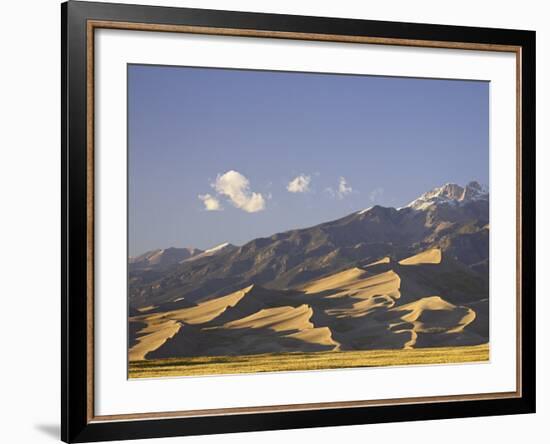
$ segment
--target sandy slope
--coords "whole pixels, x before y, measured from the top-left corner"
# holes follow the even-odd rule
[[[432,248],[434,249],[427,250],[411,257],[409,257],[398,262],[401,265],[409,265],[432,264],[437,264],[441,263],[442,254],[440,248]]]
[[[365,270],[358,268],[352,268],[328,276],[314,281],[307,284],[302,287],[305,292],[310,294],[330,290],[334,290],[347,287],[351,284],[355,284],[368,274]]]
[[[285,292],[271,291],[255,286],[251,286],[225,296],[204,302],[194,307],[134,317],[131,321],[145,323],[147,327],[138,331],[134,346],[130,350],[130,360],[139,360],[147,358],[162,358],[174,355],[183,356],[207,355],[239,352],[266,353],[266,352],[303,350],[318,351],[337,349],[339,344],[332,340],[330,328],[316,328],[310,320],[313,314],[313,309],[304,303],[297,307],[287,306],[260,308],[275,304],[277,299],[285,296]],[[243,314],[253,311],[248,316]]]
[[[168,321],[155,322],[149,323],[146,328],[139,331],[140,335],[137,339],[137,344],[132,347],[129,351],[129,360],[132,361],[145,359],[145,357],[150,351],[158,349],[161,346],[178,332],[180,328],[180,324],[173,320],[166,320]]]
[[[206,322],[216,317],[229,307],[234,305],[253,287],[251,286],[242,290],[214,300],[205,302],[195,307],[155,314],[151,315],[137,316],[133,318],[134,322],[144,322],[146,327],[137,331],[136,344],[129,350],[129,360],[143,360],[148,353],[161,347],[166,341],[174,337],[181,327],[181,321],[191,324],[198,324]],[[152,307],[145,307],[149,309]]]
[[[332,337],[332,331],[327,327],[321,327],[319,328],[312,328],[300,331],[287,335],[288,338],[294,338],[307,343],[314,344],[324,345],[332,347],[333,351],[339,350],[340,344],[335,341]]]
[[[461,333],[467,325],[471,323],[475,318],[475,313],[472,309],[465,307],[458,307],[449,303],[438,296],[426,297],[408,304],[390,309],[389,311],[396,314],[398,319],[392,326],[396,332],[411,331],[411,339],[404,344],[404,348],[410,348],[416,345],[419,333],[435,334],[452,334]],[[396,329],[396,327],[403,326],[403,329]]]
[[[475,288],[465,279],[463,269],[452,261],[444,261],[440,249],[431,249],[396,262],[387,256],[362,268],[351,268],[314,280],[293,290],[268,289],[255,285],[191,306],[163,311],[161,306],[154,313],[145,311],[131,318],[132,323],[146,327],[131,329],[129,359],[134,360],[203,356],[244,355],[267,353],[356,350],[405,349],[423,347],[485,344],[488,340],[488,301],[479,297],[469,304],[455,301],[468,300],[468,294],[461,296],[459,284],[466,282],[466,289]],[[483,314],[476,316],[476,310]]]
[[[391,261],[392,260],[388,257],[384,257],[380,259],[367,265],[366,268],[378,265],[385,264],[389,264]]]
[[[359,299],[367,299],[379,295],[388,295],[394,298],[399,298],[400,277],[392,270],[387,271],[376,275],[371,275],[368,271],[357,268],[352,268],[313,282],[301,288],[308,294],[325,293],[327,298],[335,298],[349,296]]]
[[[420,332],[443,331],[454,332],[461,331],[467,325],[475,319],[475,312],[469,308],[456,306],[447,302],[438,296],[432,296],[423,298],[417,301],[391,309],[390,311],[396,313],[406,313],[399,317],[404,321],[416,324],[414,329]]]
[[[395,305],[395,299],[388,295],[384,294],[377,295],[354,303],[349,307],[335,308],[326,310],[327,314],[335,316],[339,318],[354,317],[362,317],[367,315],[374,310],[378,309],[391,307]]]
[[[307,305],[302,305],[297,308],[286,306],[274,308],[264,309],[244,318],[224,324],[223,327],[232,329],[239,328],[268,328],[277,331],[303,330],[313,328],[313,324],[309,321],[314,311]]]
[[[227,308],[235,306],[253,287],[252,285],[243,289],[225,296],[204,302],[194,307],[171,311],[157,314],[146,319],[151,320],[162,318],[167,318],[182,321],[188,324],[201,324],[209,321],[215,318],[225,311]]]

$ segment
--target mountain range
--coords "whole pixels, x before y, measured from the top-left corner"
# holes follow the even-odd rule
[[[475,181],[463,186],[448,183],[424,194],[406,206],[399,209],[375,206],[308,228],[293,230],[253,240],[241,246],[226,244],[204,251],[191,248],[172,248],[151,251],[129,260],[129,355],[132,360],[187,356],[237,355],[291,351],[319,351],[360,350],[484,344],[489,340],[489,193]]]

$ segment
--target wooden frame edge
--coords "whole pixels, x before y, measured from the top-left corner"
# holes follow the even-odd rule
[[[94,418],[95,399],[94,368],[95,357],[94,322],[95,313],[94,306],[94,265],[95,239],[94,232],[95,222],[94,218],[95,210],[95,167],[94,146],[95,127],[94,74],[95,70],[94,47],[94,28],[87,25],[86,36],[86,73],[87,77],[86,88],[86,108],[87,118],[86,133],[87,137],[86,154],[86,160],[87,174],[86,178],[87,218],[87,291],[86,305],[88,320],[86,327],[88,337],[87,344],[87,401],[86,405],[87,421],[91,422]]]
[[[415,39],[360,36],[279,31],[272,31],[248,29],[182,25],[155,24],[132,22],[101,20],[90,19],[87,26],[93,30],[97,28],[139,31],[181,33],[224,36],[270,38],[293,40],[318,41],[342,43],[372,44],[390,46],[424,47],[429,48],[455,49],[503,52],[518,52],[522,47],[515,45],[509,45],[428,40]]]
[[[518,398],[522,395],[517,392],[503,392],[483,394],[439,396],[400,398],[380,400],[350,401],[328,402],[301,404],[295,404],[249,407],[240,407],[216,409],[205,409],[181,411],[176,411],[109,415],[96,416],[89,422],[94,423],[133,420],[177,418],[189,418],[236,415],[241,414],[252,414],[306,411],[314,411],[344,408],[356,408],[382,406],[405,405],[415,404],[419,402],[426,404],[432,404],[446,402],[456,402]]]
[[[522,260],[521,223],[521,191],[522,127],[521,123],[522,83],[522,47],[518,45],[508,45],[373,37],[258,30],[199,26],[156,24],[87,19],[86,29],[87,37],[87,171],[87,204],[88,280],[87,285],[88,341],[87,420],[89,424],[95,423],[145,419],[180,418],[211,416],[223,416],[247,413],[251,414],[316,410],[414,404],[419,402],[432,403],[522,398],[522,349],[521,345],[522,321],[522,311],[521,264]],[[153,412],[95,416],[94,411],[94,271],[93,263],[94,227],[94,34],[95,29],[115,29],[139,31],[185,33],[211,35],[269,38],[347,43],[386,45],[432,48],[502,52],[515,53],[516,59],[516,169],[517,238],[516,261],[517,283],[516,298],[517,302],[516,321],[516,391],[482,394],[403,398],[383,400],[370,400],[246,407],[165,412]]]

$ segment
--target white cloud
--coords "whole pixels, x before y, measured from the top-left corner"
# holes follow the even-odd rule
[[[340,177],[339,182],[338,190],[337,194],[340,199],[344,198],[348,194],[352,193],[353,189],[352,188],[349,184],[344,177]]]
[[[286,187],[289,192],[294,193],[303,193],[309,191],[309,185],[311,181],[311,177],[303,174],[296,177],[288,183],[287,187]]]
[[[346,196],[354,192],[355,192],[351,186],[343,176],[339,178],[338,186],[336,189],[329,187],[325,188],[324,190],[330,197],[335,198],[342,199]]]
[[[222,210],[221,204],[217,198],[209,194],[205,194],[203,195],[199,195],[198,197],[204,204],[206,210],[209,211],[218,211]]]
[[[252,213],[264,210],[265,208],[265,200],[261,193],[251,192],[249,180],[239,172],[231,170],[222,175],[218,175],[214,184],[212,184],[213,188],[220,194],[226,196],[234,206],[246,212]]]
[[[378,187],[369,193],[369,197],[372,202],[376,201],[376,200],[384,194],[384,189],[380,187]]]

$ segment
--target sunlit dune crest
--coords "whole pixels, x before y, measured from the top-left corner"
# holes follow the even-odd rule
[[[175,335],[179,331],[181,324],[173,320],[167,320],[156,323],[151,323],[144,329],[139,332],[143,335],[138,338],[138,343],[129,350],[129,361],[143,360],[149,352],[158,348]]]
[[[366,299],[378,295],[388,295],[394,298],[399,298],[400,277],[392,270],[375,275],[371,275],[365,270],[358,268],[352,268],[312,282],[312,283],[303,287],[304,293],[311,294],[325,292],[327,298],[335,298],[349,296],[359,299]]]
[[[268,328],[275,331],[280,331],[301,330],[313,328],[313,324],[309,320],[314,312],[310,306],[305,304],[295,308],[287,306],[265,309],[239,320],[233,321],[226,324],[222,327],[231,329],[238,328]]]
[[[348,284],[356,282],[364,276],[367,275],[366,271],[359,268],[351,268],[314,281],[304,286],[303,289],[306,293],[317,293],[321,291],[331,290],[345,287]]]
[[[400,265],[410,265],[433,264],[441,264],[442,254],[440,248],[432,248],[434,249],[427,250],[418,254],[404,259],[399,262]]]
[[[195,307],[181,309],[155,315],[148,318],[148,320],[152,320],[160,318],[170,318],[175,320],[182,321],[188,324],[201,324],[209,321],[215,318],[225,311],[227,308],[235,306],[253,287],[252,285],[243,289],[230,294],[226,296],[221,297],[201,303]]]
[[[287,335],[287,337],[292,338],[298,339],[305,342],[312,344],[317,344],[321,345],[334,346],[333,351],[335,351],[339,349],[340,344],[333,339],[331,330],[327,327],[320,327],[318,328],[312,328],[300,331]]]
[[[351,307],[330,309],[326,310],[326,314],[335,316],[339,318],[357,318],[365,316],[377,309],[384,308],[389,308],[395,306],[395,299],[387,295],[377,295],[370,298],[360,300],[359,302],[354,303]]]
[[[367,265],[366,268],[378,265],[387,264],[391,263],[390,262],[390,258],[386,256],[378,260]]]
[[[392,308],[390,311],[401,314],[400,318],[404,321],[413,324],[413,330],[417,333],[459,333],[469,324],[475,319],[475,312],[471,309],[466,307],[456,306],[444,300],[438,296],[432,296],[423,298],[414,302],[401,306]]]

